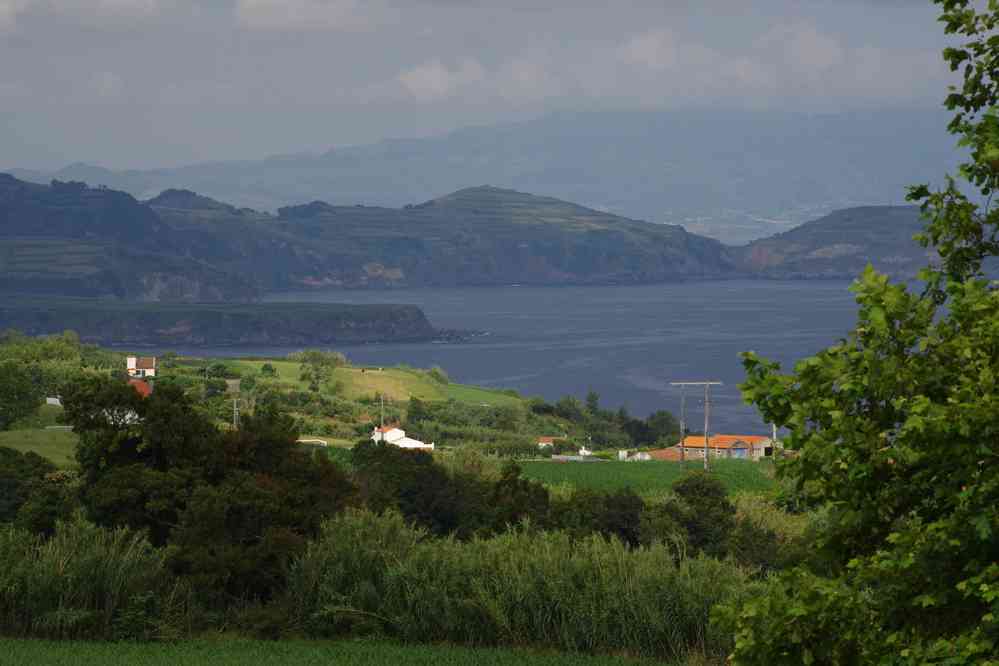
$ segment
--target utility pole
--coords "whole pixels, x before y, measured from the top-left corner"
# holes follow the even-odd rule
[[[709,464],[708,460],[709,454],[709,428],[710,406],[710,384],[705,384],[704,388],[704,471],[707,472],[709,468]]]
[[[670,382],[671,386],[680,386],[682,391],[686,386],[704,386],[704,416],[705,420],[704,425],[704,470],[707,471],[709,467],[709,443],[710,403],[710,386],[723,384],[719,381],[683,381],[679,382]],[[685,414],[683,413],[684,407],[685,394],[681,393],[681,397],[681,429],[685,429]],[[683,445],[685,438],[681,440],[681,451],[682,458],[685,462],[685,448]]]
[[[238,429],[239,425],[239,420],[240,416],[239,415],[238,398],[233,398],[233,427]]]
[[[685,406],[686,389],[684,385],[681,385],[681,406],[680,423],[681,437],[680,441],[681,463],[684,468],[686,461],[685,458],[685,445],[686,429]]]
[[[381,393],[379,393],[380,403],[380,424],[381,428],[384,428],[384,395]]]

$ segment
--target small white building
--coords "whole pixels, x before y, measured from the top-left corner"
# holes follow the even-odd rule
[[[652,461],[651,453],[638,451],[639,452],[633,452],[625,450],[618,450],[618,460],[623,461]]]
[[[382,426],[374,430],[370,439],[375,442],[385,442],[401,448],[433,451],[436,448],[434,443],[427,444],[421,441],[406,437],[405,431],[395,426]]]
[[[127,372],[129,377],[144,378],[151,378],[156,376],[156,357],[147,357],[127,356],[126,361]]]

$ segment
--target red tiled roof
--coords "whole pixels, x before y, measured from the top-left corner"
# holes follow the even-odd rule
[[[152,392],[152,387],[145,381],[138,379],[129,379],[128,383],[135,389],[137,393],[144,398],[148,398]]]
[[[156,357],[137,357],[136,362],[136,369],[156,369]]]
[[[538,437],[538,444],[553,444],[557,438],[555,437],[550,437],[544,436],[546,437]]]
[[[769,440],[767,436],[751,435],[724,435],[720,434],[710,436],[708,446],[710,448],[720,449],[747,448],[757,444],[761,444]],[[688,435],[683,442],[684,448],[704,448],[704,436],[698,436]],[[742,443],[742,447],[737,445]]]
[[[384,426],[378,427],[376,429],[377,432],[385,433],[389,432],[398,428],[398,425],[388,425]]]

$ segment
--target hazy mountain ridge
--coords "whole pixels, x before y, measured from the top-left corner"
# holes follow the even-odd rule
[[[109,296],[124,300],[181,301],[250,301],[265,292],[303,289],[536,285],[639,284],[740,277],[795,278],[839,278],[855,276],[868,262],[898,277],[911,277],[925,261],[925,253],[910,238],[921,227],[917,209],[910,207],[867,207],[841,211],[788,232],[741,247],[727,246],[674,225],[654,224],[625,218],[564,201],[490,186],[472,187],[403,208],[334,205],[321,201],[281,208],[278,215],[238,208],[187,190],[169,190],[143,203],[122,192],[75,183],[31,184],[0,175],[0,292],[63,296]]]
[[[686,111],[564,113],[515,124],[466,128],[439,137],[388,140],[373,144],[336,148],[323,153],[251,161],[204,163],[168,169],[114,171],[77,163],[55,173],[15,171],[21,178],[47,183],[50,179],[81,180],[124,190],[145,199],[171,188],[188,188],[236,206],[267,210],[323,199],[337,205],[363,204],[396,207],[422,200],[428,192],[449,192],[483,183],[551,196],[636,219],[679,224],[689,231],[738,244],[784,231],[836,209],[865,204],[902,204],[907,184],[939,181],[961,157],[945,129],[948,118],[941,112],[891,110],[828,114],[692,110]]]

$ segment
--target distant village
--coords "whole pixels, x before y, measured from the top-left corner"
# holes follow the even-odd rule
[[[772,457],[775,449],[781,448],[775,433],[771,436],[740,434],[720,434],[710,435],[706,443],[704,435],[687,435],[673,446],[648,450],[617,450],[617,460],[630,462],[663,461],[678,462],[718,458],[739,459],[758,461]],[[554,462],[599,462],[607,459],[597,456],[585,446],[575,447],[565,436],[538,436],[537,441],[538,453],[547,453]],[[126,369],[129,382],[141,396],[147,397],[152,393],[153,385],[146,380],[156,378],[157,357],[126,356]],[[433,451],[437,448],[434,442],[427,443],[411,437],[397,424],[376,426],[369,437],[374,442],[383,442],[403,449]],[[301,440],[302,444],[325,445],[325,440],[311,438]]]

